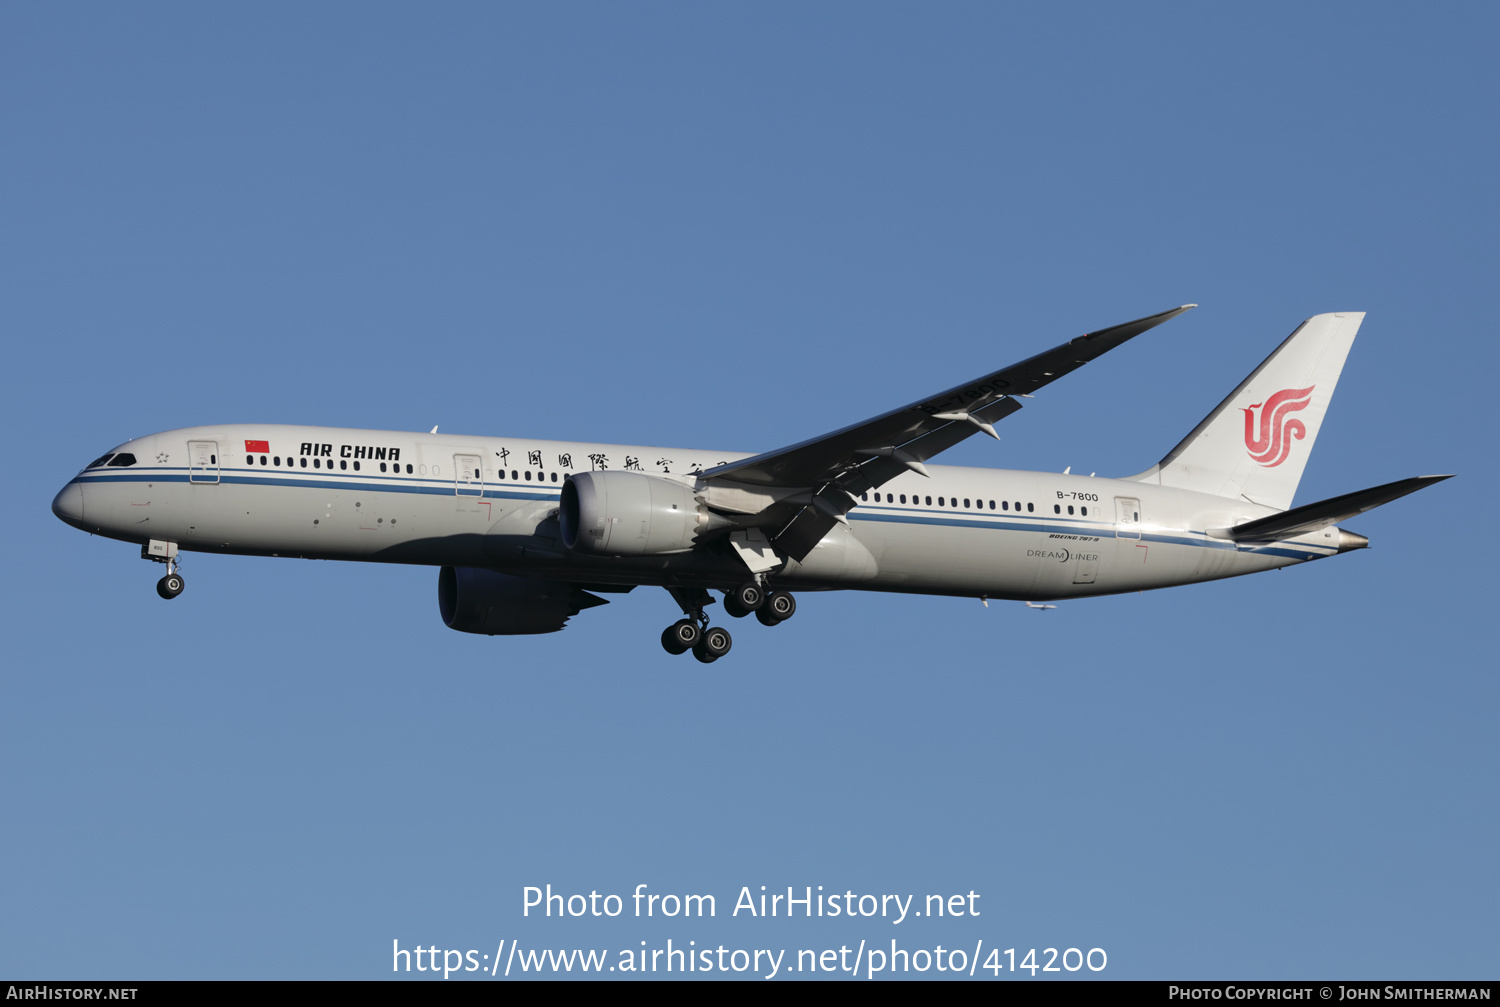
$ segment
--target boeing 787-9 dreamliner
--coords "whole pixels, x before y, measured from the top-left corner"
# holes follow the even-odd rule
[[[931,458],[974,434],[997,436],[995,427],[1037,390],[1191,307],[1185,306],[1078,337],[1029,359],[832,433],[758,455],[683,448],[243,423],[185,428],[129,440],[92,461],[56,495],[52,510],[77,529],[140,545],[141,556],[167,565],[157,593],[170,600],[182,592],[180,551],[439,566],[438,601],[447,627],[491,636],[559,631],[573,615],[641,585],[665,587],[685,616],[662,632],[663,648],[710,663],[730,651],[731,635],[704,614],[720,590],[725,612],[773,627],[796,613],[794,591],[850,589],[1045,602],[1194,583],[1300,564],[1367,546],[1368,540],[1339,523],[1448,476],[1420,476],[1292,508],[1293,498],[1363,313],[1327,313],[1308,319],[1154,467],[1124,478],[932,465]]]

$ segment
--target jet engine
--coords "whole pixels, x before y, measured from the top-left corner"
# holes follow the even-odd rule
[[[563,629],[568,619],[582,610],[609,602],[568,583],[504,574],[480,568],[442,567],[439,579],[439,602],[442,619],[449,628],[463,632],[491,635],[512,635],[550,633]]]
[[[562,543],[569,549],[582,554],[609,556],[642,556],[690,552],[700,532],[732,524],[726,519],[713,513],[699,503],[691,486],[657,476],[625,471],[597,471],[568,475],[561,491],[559,522]]]

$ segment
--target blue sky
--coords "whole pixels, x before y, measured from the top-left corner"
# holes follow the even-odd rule
[[[817,948],[899,939],[905,947],[1105,948],[1113,978],[1493,978],[1499,934],[1492,564],[1481,532],[1496,486],[1488,407],[1495,368],[1497,14],[1475,5],[775,5],[9,5],[0,10],[0,265],[8,552],[0,733],[0,973],[19,978],[384,978],[392,943],[457,948],[676,945]],[[1152,465],[1307,315],[1338,309],[1369,312],[1296,499],[1307,502],[1412,475],[1452,471],[1458,478],[1350,523],[1374,548],[1293,571],[1029,612],[1017,604],[854,594],[802,595],[797,618],[773,630],[738,623],[734,654],[710,668],[662,654],[656,637],[677,614],[665,592],[644,587],[546,637],[488,640],[447,631],[436,613],[436,570],[189,555],[184,596],[166,605],[133,548],[68,529],[47,506],[77,468],[125,437],[201,423],[255,420],[765,451],[883,411],[1095,329],[1192,301],[1203,305],[1047,389],[1000,430],[951,452],[953,463],[1127,475]],[[979,896],[980,917],[889,922],[729,917],[741,886]],[[713,921],[523,919],[522,888],[547,883],[563,892],[715,894]]]

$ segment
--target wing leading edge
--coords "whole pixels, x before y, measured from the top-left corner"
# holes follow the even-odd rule
[[[801,508],[771,540],[778,549],[800,561],[850,509],[857,495],[909,470],[926,475],[923,462],[980,431],[996,437],[994,424],[1022,407],[1013,396],[1028,395],[1142,333],[1196,306],[1191,304],[1081,336],[1036,356],[911,404],[817,438],[705,471],[702,478],[710,484],[735,485],[771,491],[794,491]]]

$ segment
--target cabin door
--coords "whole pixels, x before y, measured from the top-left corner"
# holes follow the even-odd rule
[[[1117,512],[1117,538],[1122,539],[1139,540],[1141,536],[1140,528],[1141,524],[1141,512],[1140,501],[1135,498],[1116,497],[1115,500]]]
[[[189,479],[191,483],[217,484],[220,480],[220,468],[217,453],[217,441],[190,441],[188,445],[189,457]]]

